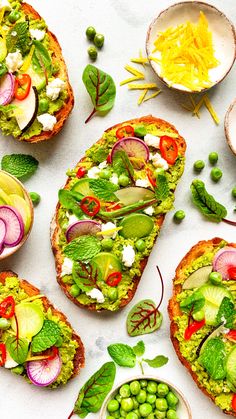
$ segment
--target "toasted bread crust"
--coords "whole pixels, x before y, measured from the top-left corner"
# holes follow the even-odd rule
[[[60,63],[60,68],[57,74],[57,77],[64,79],[66,83],[66,88],[68,96],[62,108],[54,114],[57,119],[57,122],[54,127],[52,131],[43,131],[38,135],[36,135],[27,140],[20,136],[17,139],[20,141],[24,141],[30,143],[35,143],[49,140],[57,134],[59,133],[66,121],[73,108],[74,104],[74,97],[73,93],[72,88],[69,81],[68,74],[65,62],[63,57],[61,48],[56,36],[51,32],[47,29],[47,34],[49,35],[50,43],[50,48],[53,52],[53,56],[52,58]],[[30,16],[34,19],[41,19],[41,17],[37,11],[30,5],[26,3],[22,3],[22,9],[25,14]]]
[[[203,387],[199,381],[196,373],[192,371],[191,364],[192,363],[188,362],[182,354],[180,349],[179,340],[175,336],[178,330],[178,327],[174,320],[175,317],[181,314],[180,308],[177,299],[178,294],[182,292],[182,284],[173,285],[173,296],[169,301],[168,310],[170,321],[170,336],[177,355],[182,364],[185,366],[195,382],[201,391],[215,403],[215,397],[207,391],[205,387]],[[211,240],[205,241],[201,241],[191,248],[189,252],[186,254],[177,267],[175,276],[174,280],[183,277],[183,270],[189,265],[197,258],[206,253],[210,251],[220,243],[223,239],[216,237]],[[236,412],[232,411],[224,411],[224,413],[236,417]],[[236,244],[232,243],[227,244],[233,247],[236,247]]]
[[[60,204],[58,203],[56,208],[56,212],[51,225],[51,239],[52,249],[55,257],[55,261],[57,276],[57,281],[64,292],[71,301],[75,304],[83,308],[85,308],[91,311],[97,311],[95,303],[85,306],[79,303],[76,298],[72,297],[69,292],[70,286],[62,282],[61,275],[61,268],[63,256],[58,245],[59,238],[60,232],[60,228],[58,218],[58,212],[60,208]],[[183,137],[181,137],[175,127],[167,122],[161,119],[156,118],[151,115],[147,116],[122,122],[111,127],[104,132],[108,132],[115,128],[119,128],[123,125],[130,123],[146,123],[155,124],[163,130],[170,128],[180,136],[176,140],[178,143],[178,147],[181,155],[185,154],[186,147],[186,143]],[[134,296],[142,276],[135,276],[133,280],[133,289],[128,291],[127,297],[121,300],[120,308],[124,307],[131,301]],[[161,228],[165,218],[165,215],[161,215],[160,217],[156,219],[155,223],[157,227]],[[148,261],[148,256],[142,260],[141,265],[141,274],[144,270]],[[104,141],[101,137],[96,143],[102,145]],[[66,189],[69,182],[69,178],[64,187]],[[76,167],[82,162],[84,158],[82,158],[78,163]]]
[[[45,295],[42,299],[44,307],[46,311],[50,308],[53,314],[58,317],[62,321],[69,327],[73,330],[72,339],[77,341],[79,347],[76,349],[76,353],[73,360],[74,368],[73,374],[70,379],[74,377],[79,373],[80,369],[84,367],[85,363],[85,358],[84,347],[82,342],[80,338],[73,329],[71,325],[64,314],[55,308],[48,299]],[[26,293],[29,297],[34,296],[40,294],[40,290],[25,280],[20,280],[20,286]],[[18,275],[12,271],[5,271],[0,273],[0,283],[4,284],[7,277],[18,277]]]

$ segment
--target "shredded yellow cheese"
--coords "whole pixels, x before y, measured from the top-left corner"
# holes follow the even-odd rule
[[[28,55],[24,61],[24,62],[21,68],[21,71],[26,72],[30,66],[31,64],[32,59],[35,49],[35,45],[32,45],[32,46]]]
[[[118,231],[122,230],[123,227],[118,227],[111,229],[102,231],[95,233],[98,235],[109,235]]]
[[[148,89],[144,89],[140,96],[139,97],[137,102],[139,106],[142,102],[143,102],[146,95],[148,91]]]
[[[157,83],[132,83],[134,84],[129,84],[128,87],[130,90],[136,90],[149,89],[147,90],[152,89],[158,89],[157,85],[155,84]]]
[[[145,78],[143,73],[138,70],[135,68],[129,65],[126,65],[124,68],[129,72],[135,76],[138,76],[143,78],[143,79]]]
[[[161,90],[159,90],[155,92],[147,97],[144,98],[143,102],[147,101],[153,98],[154,98],[161,93]]]
[[[205,105],[206,108],[209,112],[216,124],[220,124],[220,120],[207,95],[206,93],[205,95],[203,95],[197,103],[195,101],[191,95],[190,94],[190,99],[192,106],[193,107],[188,106],[185,104],[181,104],[182,107],[187,110],[191,112],[193,116],[198,116],[196,117],[200,118],[200,112],[199,112],[202,106]]]
[[[131,82],[136,81],[143,79],[144,79],[144,77],[134,76],[134,77],[126,79],[121,82],[120,81],[120,86],[122,86]]]
[[[218,66],[219,62],[215,57],[213,44],[212,35],[208,27],[208,22],[203,12],[200,12],[198,23],[194,24],[189,21],[176,27],[170,27],[163,32],[159,33],[157,38],[154,43],[155,47],[153,53],[158,52],[157,62],[161,64],[161,75],[169,85],[180,84],[192,91],[201,91],[202,89],[212,87],[212,82],[209,75],[209,70]]]
[[[140,49],[139,56],[138,58],[131,58],[131,60],[130,61],[137,64],[141,64],[145,67],[146,66],[144,65],[149,63],[148,58],[144,57],[143,58],[142,52]]]
[[[206,107],[211,115],[213,119],[217,125],[220,123],[220,120],[209,99],[207,95],[204,95],[204,102]]]

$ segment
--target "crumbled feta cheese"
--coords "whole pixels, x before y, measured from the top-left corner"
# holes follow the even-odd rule
[[[72,260],[66,257],[65,257],[62,265],[61,276],[62,277],[66,275],[68,275],[72,274],[73,262]]]
[[[169,166],[166,160],[162,158],[160,154],[158,153],[155,154],[150,157],[152,157],[151,159],[153,163],[154,166],[157,167],[163,168],[164,170],[168,170]]]
[[[44,39],[45,35],[46,32],[43,30],[35,29],[31,29],[29,30],[31,38],[36,40],[38,41],[42,41]]]
[[[160,142],[160,138],[157,136],[155,136],[151,134],[147,134],[146,136],[145,134],[144,141],[147,145],[155,148],[159,148]]]
[[[77,215],[76,217],[73,213],[72,215],[67,213],[68,221],[68,226],[69,226],[77,222],[78,220]]]
[[[98,167],[101,169],[103,169],[107,167],[108,165],[107,161],[104,161],[100,163]]]
[[[154,208],[151,206],[147,207],[144,211],[144,213],[150,216],[152,216],[154,212]]]
[[[111,222],[107,222],[106,224],[102,224],[101,226],[102,230],[102,232],[106,232],[106,231],[115,229],[116,227],[116,225],[115,224]],[[113,231],[115,232],[111,232],[103,235],[103,237],[108,238],[116,239],[115,238],[117,234],[117,231]]]
[[[23,61],[21,52],[18,49],[16,52],[10,53],[7,55],[6,60],[6,65],[8,69],[9,72],[13,73],[19,69],[23,64]]]
[[[96,166],[92,167],[92,168],[88,170],[87,175],[89,178],[96,179],[99,177],[100,169],[97,167]]]
[[[118,178],[117,174],[113,173],[113,174],[110,179],[110,183],[111,182],[117,185],[118,183]]]
[[[20,364],[18,364],[18,363],[14,361],[12,357],[10,355],[8,351],[6,351],[6,361],[4,365],[4,366],[6,369],[10,369],[15,367]]]
[[[47,113],[46,113],[37,117],[37,119],[43,126],[43,131],[52,131],[57,121],[56,117]]]
[[[53,101],[54,101],[58,98],[60,93],[65,87],[65,82],[59,78],[55,78],[55,79],[48,83],[47,87],[46,88],[46,94],[49,99]]]
[[[137,179],[135,183],[136,186],[147,188],[151,185],[150,184],[148,180],[149,179]]]
[[[95,288],[94,287],[91,291],[87,292],[86,291],[86,295],[91,297],[92,299],[96,299],[98,303],[103,303],[105,300],[103,293],[99,290]]]
[[[128,245],[123,247],[122,256],[122,260],[125,266],[127,267],[131,267],[133,264],[135,260],[135,253],[134,248],[130,245]]]
[[[8,0],[0,0],[0,10],[4,8],[5,8],[6,11],[10,11],[12,9],[11,5]]]

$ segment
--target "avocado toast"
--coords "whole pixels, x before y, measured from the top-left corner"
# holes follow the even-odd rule
[[[166,214],[173,206],[175,189],[184,169],[186,143],[173,126],[167,122],[149,115],[145,117],[124,122],[105,131],[101,139],[90,148],[74,169],[68,171],[68,179],[64,188],[59,191],[59,201],[52,224],[51,242],[56,262],[57,280],[66,295],[77,305],[92,310],[99,310],[115,311],[127,305],[133,297]]]
[[[49,300],[40,293],[38,289],[26,281],[18,278],[17,274],[11,271],[0,272],[0,365],[8,369],[12,372],[25,378],[30,382],[37,386],[55,388],[62,384],[66,384],[69,380],[79,373],[80,369],[84,366],[84,349],[82,341],[72,328],[65,315],[53,307]]]
[[[45,22],[31,6],[19,0],[8,0],[0,10],[0,129],[4,135],[11,135],[19,140],[34,143],[50,139],[60,131],[67,119],[73,107],[74,101],[73,92],[69,81],[66,67],[60,46],[55,35],[49,31]]]
[[[174,282],[173,296],[169,302],[168,310],[171,322],[170,332],[173,345],[180,360],[190,373],[200,389],[219,407],[227,414],[236,416],[236,316],[235,306],[236,294],[236,244],[227,242],[219,237],[206,241],[201,241],[190,250],[177,267]]]

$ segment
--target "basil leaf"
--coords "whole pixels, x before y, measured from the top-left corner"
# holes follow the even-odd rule
[[[73,277],[74,280],[80,289],[85,292],[91,291],[93,288],[97,288],[97,282],[102,280],[102,275],[98,267],[94,264],[89,264],[74,262],[73,267],[72,273]]]
[[[134,169],[131,163],[127,154],[122,150],[120,150],[116,152],[113,157],[112,164],[114,172],[119,176],[122,174],[126,174],[132,181],[134,184]]]
[[[71,259],[76,261],[78,260],[87,262],[100,252],[101,248],[101,244],[98,238],[94,236],[81,236],[73,240],[67,245],[65,246],[64,251],[65,256],[66,256]]]
[[[32,66],[33,68],[36,73],[47,73],[47,77],[50,77],[52,74],[52,62],[51,57],[48,51],[40,41],[35,40],[33,41],[35,48],[32,58]]]
[[[65,208],[72,211],[74,215],[75,215],[79,218],[81,218],[84,214],[79,205],[78,200],[77,200],[72,192],[66,189],[60,189],[58,195],[60,204]]]
[[[215,200],[213,196],[209,194],[206,190],[204,182],[196,179],[191,183],[191,188],[193,203],[198,207],[202,214],[212,221],[219,222],[227,216],[227,212],[226,208]]]
[[[133,348],[133,352],[134,352],[136,356],[141,357],[145,352],[145,345],[143,341],[139,341]]]
[[[102,113],[107,112],[113,108],[116,94],[116,87],[114,82],[111,76],[94,66],[89,63],[84,70],[82,78],[84,84],[91,98],[94,108],[91,114],[85,122],[87,123],[90,119],[97,111]]]
[[[118,186],[111,182],[107,180],[101,179],[91,179],[89,183],[89,186],[97,197],[100,199],[107,201],[117,201],[117,196],[113,193],[118,190]]]
[[[139,302],[131,309],[128,315],[126,324],[127,326],[127,331],[130,336],[137,336],[151,333],[159,329],[162,323],[162,314],[158,310],[154,302],[150,299],[146,299]]]
[[[159,368],[163,366],[168,363],[168,358],[162,355],[158,355],[153,359],[152,360],[148,359],[143,359],[143,361],[147,363],[150,367],[155,368]]]
[[[23,22],[19,22],[14,25],[9,31],[7,34],[6,39],[6,44],[8,52],[9,53],[16,52],[16,49],[20,51],[22,55],[24,55],[28,52],[30,47],[31,39],[29,35],[29,23],[25,21]]]
[[[212,338],[207,341],[205,345],[199,358],[199,362],[206,370],[212,379],[216,380],[222,380],[226,377],[225,364],[226,353],[225,350],[225,346],[223,342],[220,338]]]
[[[116,372],[116,368],[114,362],[107,362],[94,374],[91,377],[84,385],[81,389],[74,407],[74,413],[82,418],[86,417],[89,412],[95,413],[99,411],[105,398],[112,388],[114,381]]]
[[[136,362],[136,356],[133,349],[128,345],[120,343],[116,344],[113,344],[109,345],[107,349],[109,354],[114,361],[120,366],[132,368],[135,366]]]
[[[193,295],[188,296],[185,300],[180,303],[180,307],[182,311],[188,314],[191,312],[194,313],[202,309],[205,303],[205,299],[203,295],[200,291],[197,291],[192,294]]]
[[[19,364],[23,364],[26,361],[28,353],[28,348],[29,344],[27,340],[23,338],[18,338],[15,336],[11,337],[8,337],[6,341],[6,348],[13,360]]]
[[[230,329],[234,329],[235,327],[234,320],[235,322],[236,311],[234,305],[234,304],[228,297],[224,297],[221,303],[216,319],[216,324],[220,325],[223,321],[225,327]]]
[[[31,155],[19,154],[12,154],[10,155],[6,155],[2,158],[1,163],[1,169],[11,174],[19,179],[24,178],[28,178],[32,175],[34,174],[38,167],[39,162],[33,157]]]
[[[59,326],[53,321],[49,320],[45,320],[43,324],[43,326],[39,333],[35,336],[33,337],[31,346],[32,352],[41,352],[46,350],[47,349],[52,347],[57,341],[60,336],[61,332],[61,330]]]
[[[156,181],[157,185],[155,188],[155,194],[156,198],[158,201],[162,201],[168,198],[170,190],[169,191],[169,186],[168,181],[165,175],[161,175],[159,174]]]

